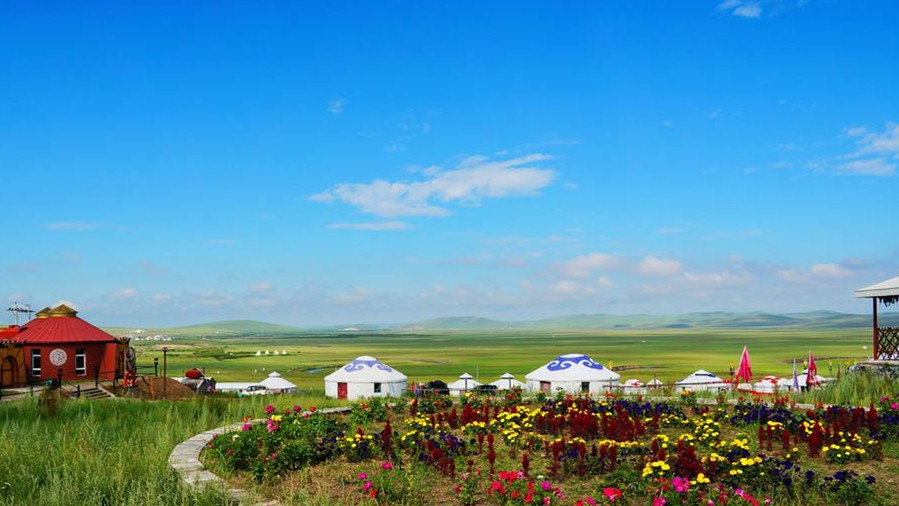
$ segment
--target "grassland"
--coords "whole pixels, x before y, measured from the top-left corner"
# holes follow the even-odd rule
[[[736,361],[744,344],[750,346],[755,374],[790,374],[792,359],[805,357],[811,349],[817,357],[848,357],[850,361],[865,358],[870,339],[867,329],[815,330],[789,329],[671,329],[550,332],[489,331],[410,333],[356,333],[348,335],[301,334],[231,337],[197,335],[166,343],[138,342],[139,363],[145,365],[162,356],[160,347],[168,345],[168,374],[179,375],[188,367],[200,366],[220,380],[255,380],[276,369],[303,389],[302,395],[275,399],[278,405],[328,406],[336,402],[322,398],[324,375],[358,355],[374,355],[407,374],[413,382],[439,378],[450,380],[467,371],[489,382],[508,370],[520,377],[562,353],[584,352],[603,362],[642,367],[622,373],[624,378],[676,380],[701,367],[726,375],[730,361]],[[0,403],[0,504],[20,505],[141,504],[193,505],[222,504],[223,496],[214,492],[196,494],[184,488],[166,466],[166,458],[175,444],[203,430],[237,421],[248,415],[258,416],[271,397],[236,399],[221,398],[179,402],[122,400],[98,402],[67,401],[51,416],[35,399]],[[831,397],[850,403],[889,391],[862,381],[845,381]],[[288,355],[255,357],[256,350],[288,350]],[[828,358],[819,361],[820,372],[827,374]]]
[[[167,457],[175,445],[199,432],[239,420],[246,415],[259,416],[269,398],[221,399],[203,398],[179,402],[126,400],[95,402],[84,400],[61,402],[53,413],[35,399],[0,403],[0,505],[74,506],[81,505],[214,505],[227,504],[221,491],[196,492],[185,487],[167,465]],[[279,401],[299,404],[324,406],[336,404],[319,398],[293,396]]]
[[[870,355],[870,330],[859,328],[824,330],[767,329],[691,329],[563,331],[491,331],[404,333],[300,334],[271,337],[190,337],[167,342],[169,375],[179,375],[188,367],[199,366],[220,381],[242,381],[259,380],[274,369],[309,393],[323,392],[323,378],[335,368],[360,355],[372,355],[400,370],[413,381],[436,379],[453,380],[466,371],[484,381],[492,381],[507,371],[520,377],[559,355],[569,353],[587,353],[606,365],[639,367],[622,373],[623,379],[636,378],[646,381],[655,376],[666,382],[673,382],[702,367],[726,377],[731,362],[736,362],[744,345],[748,345],[752,356],[754,373],[759,377],[768,374],[783,376],[791,374],[793,358],[802,361],[811,350],[818,359],[820,374],[836,376],[838,365],[863,359]],[[154,357],[162,358],[162,343],[142,342],[137,346],[140,364],[150,364]],[[288,350],[288,355],[254,356],[257,350]]]

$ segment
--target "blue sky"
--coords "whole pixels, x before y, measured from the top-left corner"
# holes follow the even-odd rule
[[[298,325],[404,321],[455,314],[520,319],[572,313],[668,313],[715,310],[798,311],[820,309],[866,312],[869,305],[852,297],[852,289],[899,275],[899,64],[899,3],[822,0],[620,2],[113,2],[43,3],[12,1],[0,5],[0,164],[4,176],[6,245],[0,252],[0,297],[41,306],[69,300],[98,323],[160,325],[245,317]]]

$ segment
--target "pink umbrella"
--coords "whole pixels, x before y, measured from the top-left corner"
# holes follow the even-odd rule
[[[735,384],[741,380],[745,382],[750,382],[752,377],[751,364],[748,348],[744,346],[741,356],[738,368],[734,377]]]
[[[818,374],[817,367],[813,356],[810,351],[807,372],[807,386],[811,386],[817,384],[818,380],[817,378]]]

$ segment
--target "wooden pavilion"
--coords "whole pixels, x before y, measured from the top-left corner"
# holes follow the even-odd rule
[[[859,298],[872,298],[873,314],[873,340],[874,360],[899,360],[899,327],[880,327],[878,323],[878,301],[885,306],[889,306],[899,302],[899,276],[879,283],[856,290],[854,295]]]

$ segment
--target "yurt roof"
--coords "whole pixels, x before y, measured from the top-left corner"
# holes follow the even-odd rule
[[[280,374],[276,372],[272,372],[268,377],[258,384],[264,385],[267,389],[271,390],[284,389],[297,388],[297,386],[291,382],[283,378]]]
[[[477,386],[482,384],[472,378],[467,379],[467,388],[466,385],[466,379],[461,378],[447,385],[447,389],[448,388],[452,390],[472,389]]]
[[[502,379],[514,379],[515,377],[515,376],[508,372],[506,372],[499,378]]]
[[[510,387],[515,388],[515,387],[524,388],[526,385],[520,381],[516,380],[514,378],[509,378],[504,375],[499,379],[490,383],[491,385],[495,385],[499,389],[505,389]]]
[[[715,383],[723,383],[725,381],[714,374],[704,370],[700,369],[678,382],[678,384],[692,384]]]
[[[654,378],[648,382],[648,385],[652,386],[663,385],[663,382],[657,378]]]
[[[541,367],[526,375],[526,380],[537,381],[615,381],[620,380],[620,375],[612,371],[585,354],[568,354],[560,356]]]
[[[372,382],[383,383],[400,382],[408,380],[406,376],[373,357],[369,356],[360,356],[346,364],[332,373],[325,377],[325,381],[340,382],[350,382],[367,383]]]

